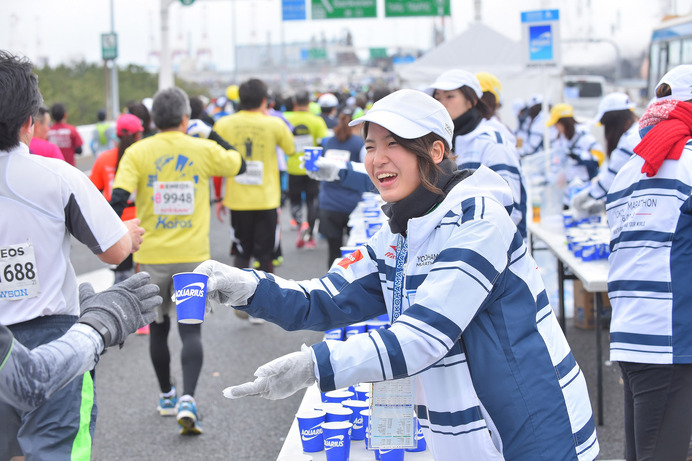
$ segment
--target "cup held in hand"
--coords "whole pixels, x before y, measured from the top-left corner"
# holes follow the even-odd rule
[[[198,324],[204,322],[208,276],[205,274],[189,272],[173,274],[174,290],[174,295],[176,303],[177,319],[178,323],[191,324]]]
[[[304,150],[304,162],[306,170],[311,171],[317,171],[320,169],[315,165],[315,161],[322,155],[323,147],[306,147]]]

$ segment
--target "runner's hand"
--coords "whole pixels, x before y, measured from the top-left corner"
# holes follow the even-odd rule
[[[224,221],[224,217],[226,214],[226,208],[223,202],[217,202],[215,206],[216,215],[218,220],[223,223]]]
[[[140,218],[134,218],[130,220],[124,221],[124,223],[128,229],[128,233],[130,234],[132,245],[131,253],[138,251],[143,240],[143,234],[145,233],[145,229],[140,226],[141,222]]]
[[[311,349],[303,344],[300,351],[289,354],[276,359],[258,368],[254,374],[257,378],[253,381],[224,389],[223,394],[226,398],[233,399],[249,396],[256,396],[271,400],[282,399],[292,395],[296,392],[313,384],[316,380]]]
[[[90,283],[82,283],[79,287],[79,297],[81,314],[78,321],[90,325],[102,335],[105,348],[118,344],[122,346],[127,336],[144,326],[154,321],[156,317],[156,309],[162,302],[158,286],[150,283],[150,275],[145,272],[140,272],[102,292],[96,293]]]

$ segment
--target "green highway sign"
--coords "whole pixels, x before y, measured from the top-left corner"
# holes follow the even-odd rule
[[[385,0],[385,17],[399,17],[422,16],[450,16],[450,0]]]
[[[312,48],[308,50],[308,59],[311,60],[326,60],[327,58],[327,50],[324,48]]]
[[[180,0],[180,3],[185,6],[188,6],[193,4],[195,0]]]
[[[387,50],[387,48],[377,47],[369,49],[370,59],[383,59],[388,57]]]
[[[377,0],[311,0],[311,9],[312,19],[333,19],[366,18],[377,18]]]
[[[115,60],[118,56],[118,48],[117,33],[102,33],[101,36],[102,58],[104,60]]]

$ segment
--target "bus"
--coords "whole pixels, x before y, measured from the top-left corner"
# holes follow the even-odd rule
[[[649,99],[653,98],[656,86],[664,74],[673,68],[681,64],[692,64],[692,15],[685,16],[677,16],[666,19],[653,29],[649,53],[649,70],[647,90],[647,95]]]

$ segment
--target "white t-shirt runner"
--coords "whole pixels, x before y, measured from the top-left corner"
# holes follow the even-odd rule
[[[0,274],[0,324],[10,325],[49,315],[79,315],[78,290],[75,273],[69,259],[71,234],[96,254],[101,253],[119,241],[127,232],[127,228],[84,173],[60,160],[31,155],[26,145],[21,143],[10,151],[0,151]]]

